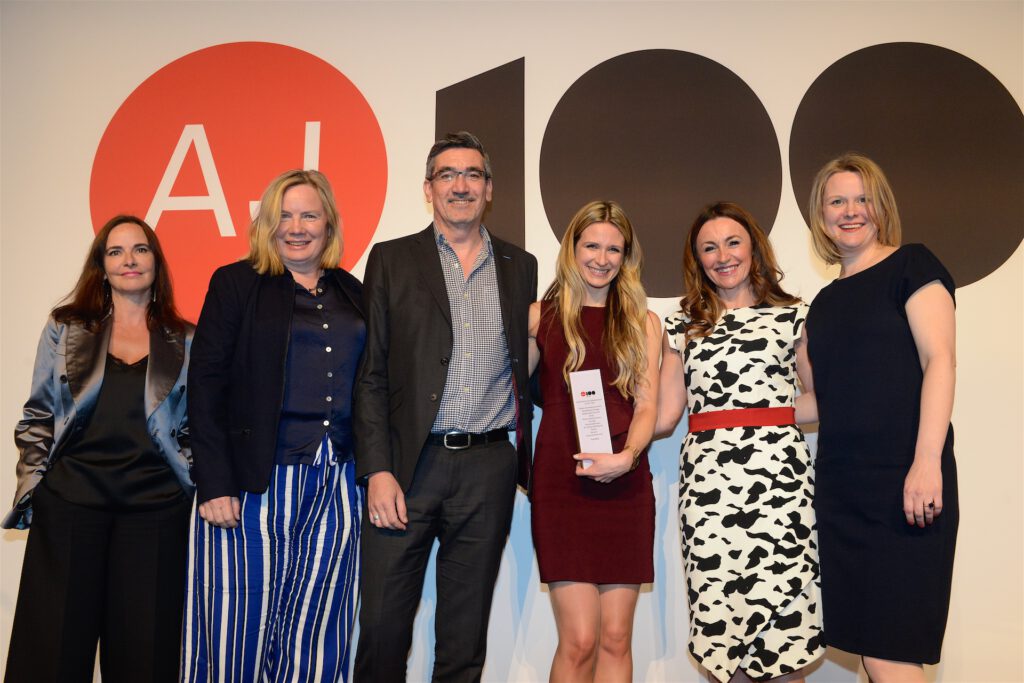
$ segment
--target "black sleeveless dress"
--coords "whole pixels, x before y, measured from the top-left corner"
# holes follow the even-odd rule
[[[947,617],[959,514],[952,425],[948,429],[941,458],[943,512],[926,528],[908,525],[903,512],[903,484],[914,457],[919,418],[923,374],[905,308],[908,298],[924,285],[937,280],[953,295],[956,287],[949,273],[924,245],[907,244],[873,267],[827,285],[813,301],[806,323],[820,422],[816,464],[815,510],[817,519],[825,639],[828,645],[862,655],[900,661],[932,664],[938,662]]]
[[[653,554],[655,503],[646,450],[641,454],[637,468],[606,484],[576,475],[576,462],[572,456],[578,452],[571,400],[561,371],[568,351],[560,321],[550,313],[549,302],[545,302],[537,336],[541,357],[538,371],[544,403],[535,449],[531,495],[533,539],[542,582],[573,581],[600,584],[616,583],[637,584],[653,581]],[[623,448],[633,414],[633,405],[611,383],[617,373],[600,346],[606,308],[583,307],[582,322],[586,335],[586,355],[581,370],[600,369],[613,446],[616,453]]]

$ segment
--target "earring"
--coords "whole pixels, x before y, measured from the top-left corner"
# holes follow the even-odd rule
[[[151,299],[154,304],[157,300],[157,297],[156,290],[154,287],[151,291]]]

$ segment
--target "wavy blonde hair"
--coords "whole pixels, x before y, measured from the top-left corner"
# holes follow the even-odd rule
[[[646,341],[647,298],[640,279],[643,261],[642,251],[632,226],[621,206],[613,201],[593,201],[580,208],[571,220],[562,240],[557,260],[555,279],[542,298],[555,304],[547,308],[548,314],[558,316],[568,347],[567,359],[563,367],[563,377],[568,384],[569,373],[581,367],[585,357],[585,332],[582,326],[581,313],[585,296],[585,282],[576,261],[576,246],[583,231],[594,223],[609,223],[615,226],[623,236],[625,242],[621,267],[609,288],[602,346],[608,358],[617,367],[617,375],[612,383],[624,398],[635,397],[644,379],[644,372],[647,366]]]
[[[825,225],[824,216],[825,188],[829,178],[836,173],[851,172],[859,175],[864,187],[869,215],[877,228],[877,241],[882,245],[899,247],[901,242],[901,223],[894,194],[886,176],[880,167],[870,158],[855,152],[847,152],[825,164],[815,177],[809,200],[808,211],[815,252],[828,264],[840,263],[840,254]]]
[[[789,294],[778,284],[784,275],[779,268],[769,239],[752,215],[736,203],[723,201],[708,205],[700,212],[689,230],[683,257],[684,295],[679,302],[685,318],[685,340],[709,336],[725,308],[717,292],[717,288],[702,267],[697,249],[697,238],[704,224],[716,218],[730,218],[746,229],[751,242],[751,265],[749,275],[749,284],[755,304],[788,305],[798,303],[800,299]]]
[[[338,268],[343,251],[340,219],[331,187],[326,177],[318,171],[296,169],[285,172],[274,179],[266,189],[261,198],[258,211],[249,228],[249,253],[247,258],[257,272],[261,274],[280,275],[286,271],[275,244],[275,235],[279,224],[283,197],[287,190],[298,185],[309,185],[317,191],[323,205],[327,220],[327,231],[324,248],[320,260],[320,268]]]

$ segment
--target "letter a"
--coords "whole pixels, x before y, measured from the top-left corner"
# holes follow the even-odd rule
[[[221,236],[226,237],[236,236],[225,197],[203,124],[187,124],[184,128],[159,184],[145,219],[147,223],[155,228],[163,211],[181,211],[212,210]],[[188,150],[191,145],[195,146],[201,172],[209,194],[204,196],[171,196],[170,193],[183,164]]]

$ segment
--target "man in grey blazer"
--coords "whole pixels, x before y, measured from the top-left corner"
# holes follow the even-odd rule
[[[373,246],[363,279],[368,339],[355,389],[354,422],[357,475],[368,484],[363,524],[360,629],[354,680],[375,683],[404,682],[414,619],[433,542],[438,539],[434,681],[479,681],[483,669],[492,596],[501,556],[510,527],[516,484],[528,486],[532,407],[528,399],[527,320],[529,306],[537,296],[537,259],[490,234],[481,222],[492,193],[491,162],[476,136],[462,131],[435,143],[427,158],[424,192],[433,209],[433,223],[421,232]]]

